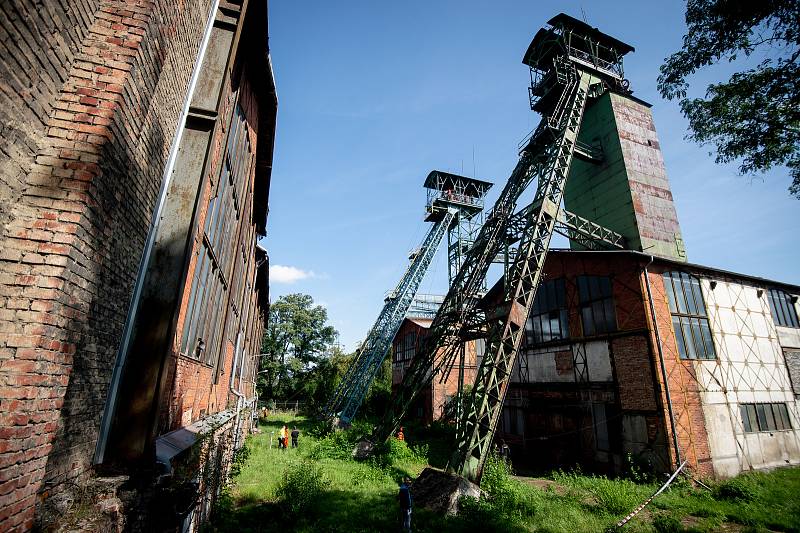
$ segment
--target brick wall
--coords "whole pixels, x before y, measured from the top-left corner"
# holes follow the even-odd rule
[[[2,174],[2,233],[0,237],[0,333],[0,428],[0,530],[29,529],[34,523],[34,507],[73,482],[83,481],[89,472],[109,379],[162,174],[209,9],[208,0],[191,0],[178,4],[166,1],[24,2],[3,3],[2,42],[7,51],[0,64],[12,76],[2,75],[3,140],[0,155]]]
[[[661,340],[661,345],[674,416],[678,443],[682,460],[688,460],[687,468],[704,477],[714,475],[699,387],[695,368],[691,361],[680,359],[673,329],[669,305],[661,273],[650,271],[649,278],[655,311],[655,319]],[[656,376],[661,392],[660,402],[662,406],[665,420],[669,422],[669,415],[667,411],[667,401],[662,376],[659,371]],[[675,455],[671,425],[667,423],[670,454]],[[654,347],[656,342],[654,336],[652,340]]]
[[[0,62],[0,137],[3,141],[0,145],[0,226],[8,222],[12,208],[21,197],[27,178],[38,152],[49,147],[47,139],[48,122],[61,87],[69,76],[71,66],[89,27],[93,24],[98,1],[85,0],[69,2],[48,2],[40,7],[31,1],[3,2],[0,8],[0,27],[2,58]]]
[[[611,344],[620,405],[622,409],[636,411],[656,411],[657,407],[654,386],[654,378],[651,366],[652,360],[647,335],[634,336],[612,339]]]

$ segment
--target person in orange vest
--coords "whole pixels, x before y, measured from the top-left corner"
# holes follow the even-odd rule
[[[404,431],[402,425],[399,429],[398,433],[396,438],[400,441],[404,441]]]
[[[287,449],[288,445],[287,447],[288,435],[289,435],[287,426],[284,424],[280,432],[281,446],[283,449]]]

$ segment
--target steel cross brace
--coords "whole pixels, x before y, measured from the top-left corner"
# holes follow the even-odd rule
[[[509,215],[513,213],[518,199],[533,177],[533,171],[538,162],[534,157],[523,154],[491,211],[487,216],[472,246],[466,251],[463,264],[452,281],[447,294],[417,353],[405,373],[402,384],[393,397],[388,410],[371,436],[372,442],[382,442],[393,434],[419,391],[444,367],[450,368],[457,354],[465,324],[472,322],[488,268],[499,252],[505,240]]]
[[[565,118],[567,111],[557,106],[550,116],[543,118],[531,138],[528,148],[521,153],[520,159],[479,232],[472,246],[466,252],[463,264],[452,281],[448,292],[424,340],[404,375],[403,382],[392,399],[392,403],[371,437],[372,442],[381,442],[393,434],[419,391],[431,381],[433,376],[449,373],[459,352],[459,346],[465,337],[480,328],[485,321],[483,314],[477,307],[488,270],[506,244],[510,221],[516,209],[518,199],[535,177],[544,175],[543,169],[558,165],[560,132],[567,124]],[[564,92],[576,92],[578,83],[574,75]],[[569,98],[561,98],[559,106],[565,106]],[[558,215],[558,203],[552,212],[553,219]],[[553,129],[553,124],[559,126],[558,130]]]
[[[355,415],[365,396],[391,345],[393,339],[399,329],[433,257],[443,237],[458,215],[457,209],[449,209],[443,219],[432,226],[401,280],[389,296],[382,310],[343,378],[325,409],[327,417],[338,416],[341,422],[349,423]]]
[[[554,230],[590,249],[606,249],[611,248],[626,249],[626,239],[620,234],[576,214],[570,212],[562,208],[559,212],[555,225]],[[538,206],[534,201],[514,215],[509,223],[508,240],[509,245],[520,240],[527,221]]]
[[[529,149],[546,152],[549,144],[557,146],[555,157],[548,158],[545,165],[540,166],[536,193],[515,258],[505,281],[504,303],[500,312],[489,317],[489,335],[486,353],[480,363],[474,386],[471,392],[458,438],[459,446],[450,463],[450,468],[468,479],[479,482],[501,412],[509,380],[524,333],[524,328],[538,288],[551,237],[558,219],[565,185],[571,166],[575,145],[580,128],[592,76],[586,72],[574,69],[558,103],[564,108],[554,110],[550,116],[542,119],[559,130],[552,141],[539,146],[533,139]]]

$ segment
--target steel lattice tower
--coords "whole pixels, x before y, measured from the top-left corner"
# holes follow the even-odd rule
[[[629,94],[621,59],[632,47],[562,13],[549,21],[550,28],[541,29],[534,38],[522,61],[531,68],[530,107],[542,115],[541,122],[522,146],[518,163],[463,261],[421,347],[404,376],[404,380],[383,420],[373,433],[372,442],[381,442],[393,434],[418,392],[435,376],[444,381],[452,369],[461,345],[469,339],[486,338],[486,351],[480,359],[477,375],[459,426],[458,446],[448,468],[474,481],[479,481],[501,412],[509,381],[536,293],[553,231],[560,231],[589,248],[597,241],[607,246],[622,247],[624,242],[620,235],[562,210],[564,190],[574,156],[595,158],[592,147],[579,145],[577,140],[587,102],[609,90]],[[482,302],[481,293],[489,267],[500,256],[506,264],[502,297],[499,305]],[[536,182],[534,201],[518,210],[518,200],[534,181]]]
[[[353,361],[325,408],[325,415],[330,418],[338,417],[340,424],[349,424],[360,406],[391,345],[393,339],[401,325],[445,233],[458,235],[459,227],[468,226],[482,211],[484,198],[492,183],[435,170],[427,176],[424,186],[427,190],[426,221],[433,223],[422,243],[410,256],[410,264],[395,288],[385,299],[385,304],[361,347],[357,351]],[[460,249],[468,245],[455,241],[454,245]]]

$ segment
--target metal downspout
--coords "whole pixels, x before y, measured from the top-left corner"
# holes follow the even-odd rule
[[[648,267],[654,262],[654,256],[651,255],[648,263],[644,268],[645,281],[649,306],[653,323],[660,366],[667,404],[676,456],[676,466],[681,464],[681,454],[678,442],[676,427],[668,380],[663,358],[660,335],[655,312],[649,279]]]
[[[209,15],[190,79],[184,103],[162,177],[158,199],[153,214],[134,287],[129,310],[123,330],[122,340],[116,356],[94,456],[93,464],[103,463],[107,443],[118,399],[119,386],[127,357],[135,321],[137,316],[147,268],[154,246],[155,240],[172,175],[177,155],[185,128],[191,102],[199,76],[219,6],[221,0],[213,0]]]
[[[243,367],[240,360],[243,355],[241,352],[241,331],[237,336],[237,340],[233,365],[231,370],[230,391],[237,396],[236,418],[234,424],[234,433],[233,437],[234,441],[233,448],[236,451],[239,447],[239,426],[241,413],[245,399],[245,395],[236,389],[239,385],[235,386],[237,370],[237,364]],[[241,367],[238,372],[241,376]]]

